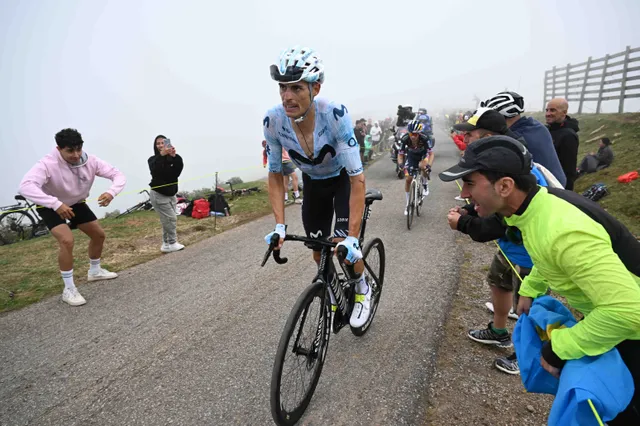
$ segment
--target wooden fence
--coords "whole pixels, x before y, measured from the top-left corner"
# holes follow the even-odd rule
[[[568,64],[563,67],[554,67],[550,70],[545,71],[544,86],[544,98],[543,111],[545,110],[547,101],[556,97],[563,97],[570,102],[579,102],[578,113],[582,113],[584,102],[597,102],[596,113],[600,113],[602,101],[619,100],[618,113],[624,112],[624,99],[640,98],[640,84],[627,84],[633,81],[640,80],[640,72],[636,75],[629,75],[640,70],[640,66],[630,66],[640,60],[640,48],[631,49],[628,45],[625,51],[614,54],[608,54],[604,57],[596,59],[589,57],[587,61],[577,64]],[[622,57],[623,59],[615,60]]]

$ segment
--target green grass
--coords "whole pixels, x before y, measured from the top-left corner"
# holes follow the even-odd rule
[[[633,234],[640,237],[640,178],[627,184],[617,183],[617,176],[636,170],[640,171],[640,113],[626,113],[624,114],[595,114],[569,115],[579,120],[580,130],[579,134],[580,140],[578,159],[578,164],[586,154],[597,151],[599,138],[607,136],[614,142],[611,146],[614,153],[614,161],[610,167],[592,174],[585,175],[577,180],[573,189],[580,194],[595,183],[601,182],[606,184],[610,194],[599,201],[602,207],[624,224]],[[544,123],[544,114],[535,112],[532,116]]]
[[[6,246],[0,246],[0,313],[20,308],[52,295],[61,294],[62,282],[57,264],[57,245],[53,236],[50,235]],[[161,228],[158,215],[153,211],[131,213],[119,219],[111,218],[99,220],[105,230],[107,238],[102,256],[103,267],[116,272],[164,255],[159,250],[161,243]],[[198,220],[179,215],[177,230],[180,242],[188,246],[214,235],[272,212],[265,181],[255,181],[237,185],[238,189],[258,186],[263,191],[232,199],[226,197],[230,206],[232,215],[228,217],[211,217]],[[75,245],[74,250],[74,274],[76,285],[85,283],[88,269],[87,247],[89,239],[80,231],[74,230]],[[15,297],[9,297],[9,292],[13,292]]]

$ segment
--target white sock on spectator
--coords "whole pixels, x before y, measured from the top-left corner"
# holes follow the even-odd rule
[[[75,289],[75,286],[73,276],[73,269],[72,269],[68,271],[60,271],[62,276],[63,281],[65,286],[65,289],[69,289],[70,290]]]
[[[100,271],[100,260],[99,258],[97,259],[90,259],[90,267],[89,272],[96,273]]]
[[[284,200],[287,201],[288,201],[288,192],[286,192],[284,196]]]
[[[300,194],[299,195],[299,191],[294,191],[294,196],[297,198],[299,198]]]

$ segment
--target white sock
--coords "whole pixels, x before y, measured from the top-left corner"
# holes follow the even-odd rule
[[[301,197],[300,196],[299,191],[294,191],[294,196],[297,198]]]
[[[360,279],[356,285],[356,293],[363,294],[367,294],[369,290],[369,287],[366,281],[363,273],[362,275],[361,273]]]
[[[90,267],[89,272],[94,273],[96,273],[100,271],[100,260],[99,258],[97,259],[90,259]]]
[[[65,289],[71,290],[76,288],[74,283],[73,274],[73,269],[72,269],[68,271],[60,271],[62,276],[63,281],[65,286]]]
[[[288,201],[288,193],[289,192],[285,193],[284,198],[285,201]]]
[[[406,205],[408,205],[410,196],[410,193],[408,192],[405,193],[406,197]]]

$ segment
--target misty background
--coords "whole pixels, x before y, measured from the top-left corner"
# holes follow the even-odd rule
[[[430,114],[441,108],[474,108],[474,96],[484,99],[506,88],[522,94],[528,111],[542,111],[544,70],[580,62],[640,45],[640,1],[552,0],[466,1],[330,1],[297,3],[282,0],[219,2],[209,1],[117,0],[0,0],[0,145],[3,154],[0,169],[0,205],[11,204],[24,173],[55,147],[54,134],[62,128],[75,127],[82,133],[86,150],[119,168],[129,180],[123,194],[104,210],[94,201],[111,183],[98,177],[89,204],[99,218],[117,208],[121,211],[143,199],[134,193],[149,186],[150,176],[147,165],[156,134],[169,136],[185,163],[180,188],[186,190],[213,186],[213,177],[197,178],[220,170],[222,180],[238,175],[246,181],[266,176],[261,164],[262,117],[267,109],[279,102],[278,85],[270,79],[268,69],[283,48],[297,44],[314,47],[324,60],[327,76],[320,95],[346,104],[354,120],[361,117],[378,119],[394,115],[398,104],[407,103],[428,108]],[[640,111],[640,101],[626,99],[626,111]],[[603,112],[617,112],[617,101],[603,102]],[[596,103],[586,103],[585,112],[594,112]]]

